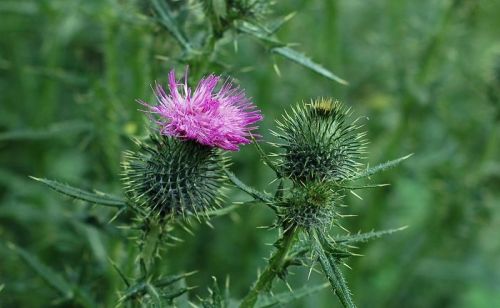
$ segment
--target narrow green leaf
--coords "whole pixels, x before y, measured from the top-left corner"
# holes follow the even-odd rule
[[[171,301],[180,297],[184,294],[193,289],[194,288],[183,287],[176,290],[175,291],[162,293],[162,298]],[[184,307],[182,306],[175,306],[178,307]],[[182,298],[181,299],[182,301]]]
[[[312,230],[311,233],[313,240],[314,251],[317,255],[319,259],[322,269],[339,299],[345,308],[354,308],[356,307],[352,299],[352,296],[342,273],[335,261],[331,258],[328,257],[324,250],[322,241],[318,237],[318,235],[315,230]]]
[[[294,301],[313,294],[322,290],[326,288],[331,284],[326,283],[325,284],[313,286],[305,286],[295,290],[288,292],[283,292],[278,294],[272,295],[263,295],[259,296],[259,299],[255,306],[258,308],[267,308],[277,306],[282,306],[290,303]]]
[[[12,243],[8,243],[7,245],[9,249],[10,249],[17,253],[25,263],[29,266],[45,281],[53,288],[57,291],[66,299],[72,299],[74,296],[74,292],[69,283],[64,278],[49,267],[41,262],[38,258],[27,251],[19,247]]]
[[[119,300],[121,302],[125,301],[133,297],[140,296],[141,296],[145,293],[147,288],[147,284],[143,282],[139,282],[131,286],[126,289],[123,295]]]
[[[64,194],[73,198],[85,201],[96,204],[101,204],[101,205],[119,208],[126,206],[125,200],[103,193],[98,192],[94,193],[82,190],[71,186],[47,179],[32,177],[31,175],[30,178],[43,183],[47,185],[54,190],[60,193]]]
[[[252,36],[258,39],[264,43],[270,48],[272,52],[276,53],[321,75],[332,80],[344,85],[348,85],[348,82],[336,75],[332,72],[309,58],[305,55],[286,46],[286,44],[273,37],[272,31],[265,29],[264,27],[248,23],[243,23],[238,26],[238,30],[244,33]]]
[[[248,186],[245,184],[230,171],[229,170],[225,170],[226,174],[233,184],[256,199],[257,199],[269,204],[272,202],[272,197],[265,193],[259,191],[253,188]]]
[[[127,287],[130,287],[130,284],[128,280],[124,274],[120,269],[117,264],[112,261],[112,260],[108,258],[108,260],[111,264],[112,266],[118,274],[124,283]]]
[[[273,47],[281,47],[285,45],[285,44],[270,35],[270,33],[265,31],[265,30],[260,27],[257,26],[249,23],[243,23],[238,26],[238,30],[243,33],[250,35]]]
[[[0,287],[0,294],[2,292],[5,287],[5,284],[1,284]]]
[[[365,233],[361,233],[350,235],[343,236],[335,238],[335,242],[345,244],[349,244],[359,242],[365,242],[372,239],[379,238],[385,235],[389,235],[396,232],[401,231],[407,228],[407,226],[405,226],[398,228],[379,231],[373,231]]]
[[[91,130],[93,126],[88,123],[80,121],[69,121],[67,122],[55,123],[46,128],[27,128],[16,130],[9,131],[0,133],[0,141],[23,140],[41,140],[51,138],[58,136],[63,136],[72,135]]]
[[[341,78],[319,64],[313,61],[305,55],[288,47],[277,47],[272,49],[272,52],[274,52],[311,70],[325,77],[344,85],[348,85],[347,81]]]
[[[170,13],[171,11],[169,5],[167,1],[151,0],[154,7],[159,17],[158,22],[163,25],[182,46],[185,50],[189,51],[193,49],[192,48],[189,42],[185,36],[177,25],[177,23]]]
[[[284,24],[285,24],[289,21],[295,16],[297,12],[293,12],[289,14],[283,17],[282,17],[268,25],[269,33],[269,34],[273,34],[275,33],[282,28]]]
[[[196,273],[198,271],[194,271],[175,275],[171,275],[157,279],[154,283],[155,286],[159,288],[165,287],[184,279]]]
[[[353,176],[350,180],[354,180],[367,177],[384,170],[395,167],[397,165],[403,161],[407,159],[413,155],[413,153],[408,155],[407,155],[394,160],[388,161],[386,162],[367,169]]]

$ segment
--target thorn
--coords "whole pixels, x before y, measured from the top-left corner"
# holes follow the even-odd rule
[[[351,193],[355,196],[361,200],[362,200],[364,199],[352,190],[350,190],[350,194]]]
[[[342,262],[343,265],[349,269],[352,270],[352,268],[348,265],[346,263]]]

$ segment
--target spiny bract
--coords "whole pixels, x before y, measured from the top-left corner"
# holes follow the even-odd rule
[[[162,217],[169,216],[204,215],[207,211],[219,205],[222,197],[222,191],[226,183],[226,176],[224,170],[228,165],[228,161],[221,150],[202,145],[193,141],[185,141],[166,136],[158,136],[152,135],[149,143],[136,141],[140,148],[137,152],[126,151],[123,164],[123,179],[125,190],[129,199],[142,211],[147,215],[152,215]]]
[[[278,165],[283,176],[288,177],[295,182],[301,182],[331,180],[339,182],[350,178],[361,165],[360,160],[365,152],[365,132],[359,132],[360,126],[356,124],[357,120],[349,123],[350,109],[345,109],[340,102],[322,98],[311,102],[298,104],[290,113],[286,113],[281,121],[277,121],[278,131],[272,133],[281,140],[275,145],[282,150],[278,154]]]
[[[343,197],[331,184],[323,182],[309,182],[311,183],[300,184],[293,187],[289,196],[278,204],[279,213],[278,214],[279,218],[278,222],[282,227],[287,228],[293,226],[299,226],[307,229],[317,227],[325,229],[331,226],[337,216],[341,216],[336,212],[341,203]]]

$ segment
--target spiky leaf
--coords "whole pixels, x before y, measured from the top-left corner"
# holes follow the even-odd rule
[[[348,85],[348,82],[336,75],[332,72],[321,65],[315,62],[304,54],[292,49],[288,47],[279,47],[271,49],[272,51],[284,57],[305,67],[327,78],[337,82],[344,85]]]
[[[394,160],[388,161],[384,163],[379,164],[375,166],[359,172],[351,177],[351,180],[354,180],[362,178],[368,177],[379,172],[392,168],[396,166],[413,155],[413,153],[412,153]]]
[[[389,235],[396,232],[401,231],[407,228],[407,226],[406,226],[398,228],[379,231],[373,231],[364,233],[360,233],[343,236],[340,236],[335,238],[335,242],[345,244],[350,244],[358,242],[367,242],[367,241],[372,239],[379,238],[385,235]]]
[[[30,178],[43,183],[47,185],[51,188],[58,192],[71,197],[77,199],[85,201],[96,204],[113,207],[120,208],[126,206],[125,200],[119,198],[108,194],[97,192],[90,192],[64,184],[55,181],[42,178],[31,177]]]

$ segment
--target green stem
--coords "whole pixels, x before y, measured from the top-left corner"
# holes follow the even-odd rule
[[[256,200],[259,200],[269,205],[273,202],[273,197],[263,192],[261,192],[247,185],[240,180],[235,174],[230,171],[226,169],[225,168],[225,172],[228,177],[229,180],[237,187],[251,196]]]
[[[146,231],[145,229],[140,246],[140,257],[141,267],[143,278],[149,279],[154,272],[154,267],[155,259],[157,255],[160,241],[162,234],[162,227],[158,222],[147,222]]]
[[[298,231],[297,227],[293,227],[284,232],[283,236],[279,240],[280,244],[278,249],[272,256],[266,268],[260,275],[252,288],[243,299],[239,307],[242,308],[252,308],[257,301],[259,293],[269,288],[276,277],[283,269],[289,251],[292,247],[297,235]]]
[[[340,301],[345,308],[356,308],[356,307],[353,301],[351,293],[348,287],[344,277],[340,269],[336,263],[335,259],[325,253],[325,240],[319,231],[313,229],[311,232],[313,243],[314,250],[318,257],[321,266],[334,291],[338,297]]]

